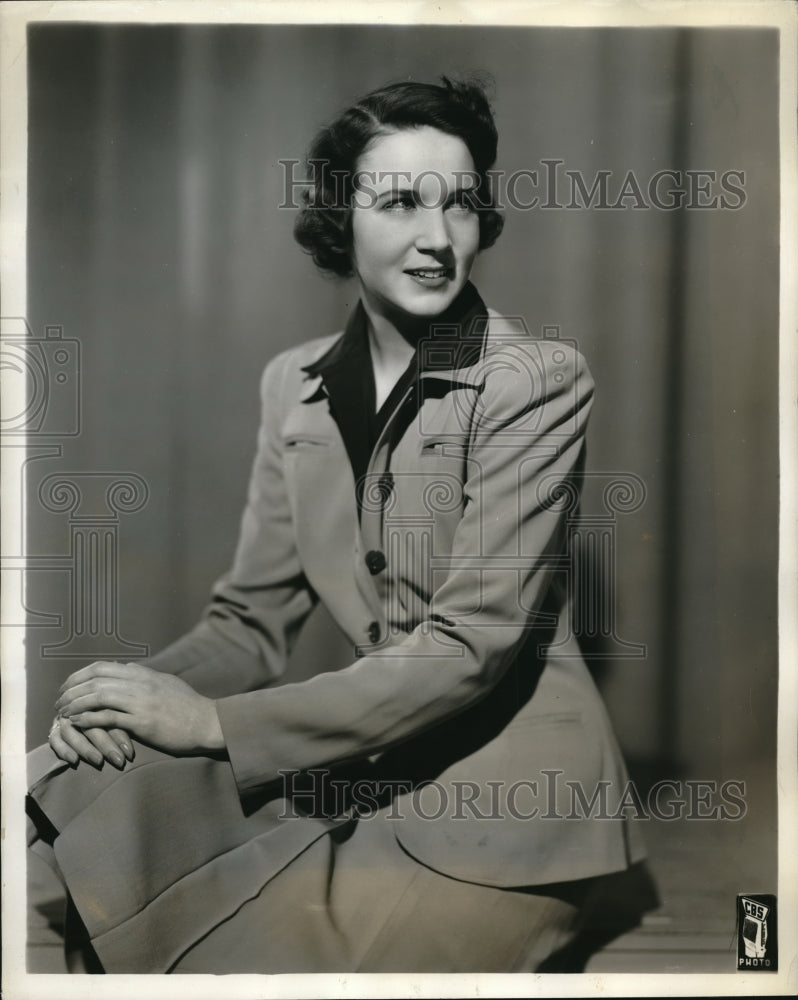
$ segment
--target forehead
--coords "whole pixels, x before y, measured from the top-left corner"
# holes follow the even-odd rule
[[[474,163],[468,148],[462,139],[428,126],[398,130],[376,137],[368,146],[358,162],[357,170],[369,172],[371,180],[376,180],[376,188],[388,187],[397,181],[397,174],[401,173],[401,183],[411,183],[422,174],[431,173],[453,181],[465,172],[474,171]]]

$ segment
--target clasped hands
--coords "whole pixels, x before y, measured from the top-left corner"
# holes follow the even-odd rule
[[[214,701],[199,694],[179,677],[163,673],[141,664],[98,661],[73,673],[61,687],[55,707],[57,714],[48,738],[49,744],[58,757],[74,766],[82,759],[99,768],[105,759],[121,770],[134,755],[130,736],[159,749],[177,755],[188,755],[223,750],[225,745]]]

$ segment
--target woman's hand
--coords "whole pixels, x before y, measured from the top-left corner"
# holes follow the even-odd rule
[[[58,757],[73,766],[82,759],[99,768],[105,759],[121,770],[124,766],[126,760],[133,760],[134,752],[129,736],[124,730],[114,728],[107,731],[100,728],[90,728],[82,732],[73,726],[67,718],[57,715],[48,735],[49,744]]]
[[[199,694],[178,677],[160,672],[143,665],[98,661],[72,674],[62,687],[55,709],[72,726],[86,733],[98,727],[108,731],[118,728],[123,729],[147,744],[170,753],[183,754],[200,753],[224,749],[224,741],[214,701]]]

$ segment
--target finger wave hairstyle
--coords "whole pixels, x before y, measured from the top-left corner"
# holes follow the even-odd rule
[[[302,193],[303,204],[294,225],[294,237],[322,271],[344,277],[353,274],[351,223],[351,204],[358,161],[374,138],[400,130],[429,126],[462,139],[474,160],[477,184],[472,193],[472,201],[478,213],[481,250],[492,246],[502,231],[504,219],[496,209],[487,173],[496,160],[498,136],[491,108],[483,86],[475,81],[453,81],[444,76],[441,85],[407,82],[392,84],[371,92],[320,130],[312,144],[307,158],[309,179]]]

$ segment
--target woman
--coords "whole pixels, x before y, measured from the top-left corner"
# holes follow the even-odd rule
[[[322,269],[356,278],[360,299],[343,333],[311,340],[276,357],[262,380],[262,425],[237,552],[199,626],[143,666],[98,662],[72,674],[61,690],[48,747],[34,753],[30,812],[39,830],[33,847],[57,866],[69,893],[73,938],[85,960],[109,972],[458,972],[578,968],[585,955],[584,915],[611,873],[624,873],[643,856],[622,803],[627,777],[608,719],[570,631],[567,576],[568,497],[578,490],[593,383],[583,359],[565,343],[534,340],[522,325],[487,310],[469,277],[477,253],[494,243],[502,228],[487,185],[498,136],[482,89],[444,79],[443,86],[401,83],[369,94],[321,132],[312,149],[313,185],[296,223],[296,238]],[[299,627],[319,599],[353,643],[352,665],[276,687]]]

